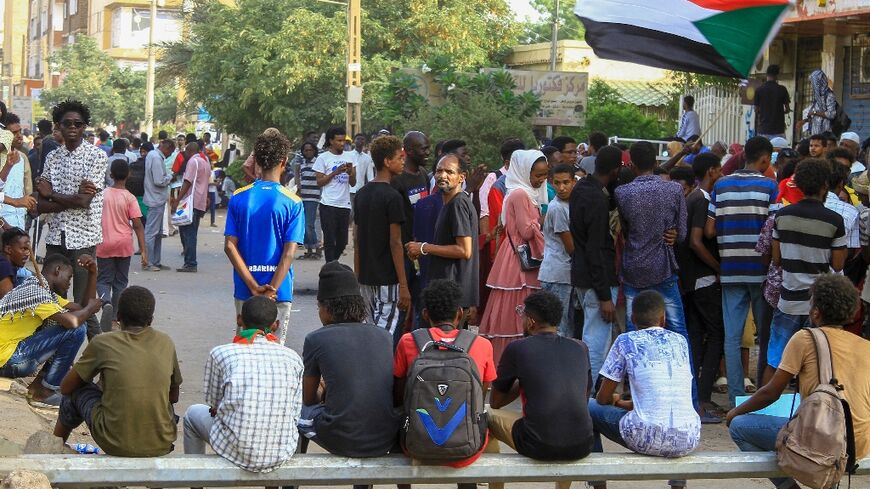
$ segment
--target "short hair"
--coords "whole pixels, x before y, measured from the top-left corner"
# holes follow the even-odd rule
[[[124,153],[127,149],[127,141],[123,138],[119,138],[114,140],[112,145],[112,149],[113,153]]]
[[[661,166],[656,166],[654,167],[652,172],[653,174],[658,176],[662,175],[666,175],[670,176],[670,174],[668,170]]]
[[[68,99],[59,103],[52,108],[52,119],[55,124],[59,124],[65,115],[70,112],[75,112],[81,115],[83,121],[88,126],[90,123],[91,114],[89,108],[80,101]]]
[[[325,135],[325,147],[328,147],[330,143],[336,136],[345,135],[345,137],[347,133],[345,127],[339,126],[333,126],[328,128]]]
[[[765,155],[771,156],[773,152],[773,146],[767,138],[761,136],[757,136],[749,139],[744,146],[744,151],[747,163],[755,163]]]
[[[459,139],[452,139],[445,141],[441,148],[444,155],[445,154],[452,153],[456,152],[459,148],[466,147],[467,143],[463,140]]]
[[[158,140],[163,140],[167,138],[168,136],[168,135],[167,131],[163,130],[160,130],[158,133]]]
[[[2,233],[2,243],[4,247],[12,245],[20,239],[24,237],[29,238],[29,234],[25,231],[20,228],[16,227],[12,227]]]
[[[522,150],[526,149],[525,145],[521,139],[515,138],[510,138],[503,141],[500,148],[500,154],[503,161],[508,161],[511,157],[514,152],[518,150]]]
[[[368,138],[365,133],[356,133],[353,138],[354,140],[359,137],[361,137],[359,136],[363,137],[367,142]]]
[[[831,190],[836,189],[839,185],[843,185],[847,184],[851,172],[850,167],[830,161],[830,169],[831,169],[828,180],[828,188]]]
[[[185,142],[186,144],[193,143],[198,141],[198,139],[195,133],[187,133],[185,136]]]
[[[711,152],[698,154],[694,159],[692,165],[692,170],[696,179],[702,180],[710,169],[721,166],[721,159]]]
[[[99,140],[103,141],[107,141],[109,139],[110,135],[106,130],[102,129],[98,132],[98,136]]]
[[[595,158],[595,174],[602,175],[606,175],[610,173],[621,166],[622,162],[622,152],[616,146],[609,145],[600,149]]]
[[[559,149],[553,146],[548,145],[541,148],[541,150],[548,159],[552,157],[552,155],[560,151],[559,150]]]
[[[299,150],[300,154],[303,154],[306,148],[310,146],[314,151],[316,157],[319,150],[319,149],[315,143],[309,142],[308,143],[307,141],[302,143]]]
[[[630,183],[636,178],[636,174],[631,168],[623,166],[619,170],[617,181],[617,187],[623,185]],[[596,171],[597,174],[597,168]]]
[[[820,134],[814,134],[809,137],[809,141],[818,140],[823,142],[827,139],[824,134],[818,133]]]
[[[557,296],[550,292],[541,290],[532,293],[524,299],[525,314],[535,320],[544,323],[549,326],[558,326],[561,321],[563,308],[565,307]]]
[[[654,146],[650,142],[644,141],[640,141],[632,144],[630,148],[630,153],[632,164],[641,171],[651,171],[656,165],[656,151]]]
[[[575,168],[571,165],[562,163],[554,167],[551,172],[551,176],[555,176],[557,174],[570,174],[572,177],[575,173]]]
[[[686,104],[690,109],[694,107],[695,102],[695,98],[691,95],[686,95],[683,99]]]
[[[828,141],[836,143],[839,139],[830,131],[825,131],[821,133],[822,138],[827,142]]]
[[[19,124],[21,123],[20,117],[16,114],[11,112],[6,115],[5,123],[6,125]]]
[[[342,296],[319,301],[319,305],[329,313],[335,323],[361,323],[365,321],[368,315],[368,310],[362,297],[358,295],[352,295],[348,296]]]
[[[769,65],[766,71],[766,75],[777,77],[780,73],[780,69],[779,65],[773,64]]]
[[[778,183],[793,176],[797,165],[800,161],[800,159],[793,158],[788,160],[785,164],[781,166],[780,171],[776,172],[777,181]]]
[[[37,124],[38,131],[43,135],[48,135],[52,134],[53,126],[52,122],[46,119],[41,119]]]
[[[142,144],[142,140],[138,137],[133,137],[130,143],[130,147],[135,148],[140,148]],[[164,138],[159,138],[160,142],[166,139],[165,136]],[[164,133],[165,135],[165,131],[163,131]]]
[[[113,161],[110,168],[110,172],[112,179],[117,180],[127,180],[130,171],[129,164],[125,159],[118,158]]]
[[[154,296],[149,289],[139,286],[130,286],[122,291],[118,303],[118,310],[116,315],[121,323],[126,326],[150,326],[153,320],[153,316],[155,308],[155,300]]]
[[[207,135],[210,139],[211,137],[211,133],[206,131],[206,132],[203,133],[203,137],[204,139]]]
[[[844,325],[850,323],[854,317],[858,304],[859,294],[852,282],[845,276],[835,274],[825,273],[818,276],[810,289],[812,306],[817,308],[826,324]]]
[[[576,140],[569,136],[560,136],[552,139],[551,145],[557,148],[560,152],[564,151],[566,145],[571,144],[576,144]]]
[[[695,185],[696,180],[696,176],[694,171],[694,167],[691,168],[683,166],[679,166],[670,170],[669,174],[671,181],[682,181],[687,183],[691,186]]]
[[[665,304],[663,296],[659,293],[653,290],[645,290],[637,295],[632,302],[632,320],[636,325],[645,327],[654,326],[661,317],[665,310]]]
[[[829,151],[826,155],[827,159],[832,161],[838,158],[842,158],[846,160],[850,163],[854,163],[855,159],[853,152],[843,147],[839,147],[839,146]]]
[[[599,131],[595,131],[590,133],[588,137],[589,144],[597,150],[601,149],[608,144],[608,139],[606,134]]]
[[[438,160],[435,167],[437,171],[437,165],[441,162],[447,159],[453,159],[457,162],[459,169],[461,173],[467,173],[469,170],[468,166],[464,160],[464,159],[460,158],[454,153],[444,153]]]
[[[455,319],[457,311],[461,306],[462,290],[456,282],[444,279],[437,279],[429,282],[428,286],[421,292],[421,299],[424,307],[427,311],[429,319],[432,323],[445,322],[449,322]]]
[[[72,261],[65,256],[58,253],[48,255],[43,262],[43,270],[51,270],[52,268],[60,266],[72,269],[73,265]]]
[[[275,322],[278,316],[278,311],[276,302],[264,296],[254,296],[244,301],[241,311],[241,321],[245,328],[257,328],[266,331],[270,331],[271,327]]]
[[[262,170],[269,170],[278,166],[281,161],[286,159],[290,151],[290,143],[286,136],[276,130],[266,130],[256,138],[253,151],[255,156],[256,163]]]
[[[809,156],[809,152],[810,140],[805,138],[798,142],[796,150],[800,157],[805,157]]]
[[[793,179],[798,188],[807,196],[817,195],[828,182],[831,172],[831,165],[829,161],[816,158],[809,158],[801,161],[796,167]]]
[[[403,145],[402,141],[398,137],[390,135],[386,135],[375,138],[370,145],[370,154],[376,170],[379,171],[383,169],[386,159],[392,158],[397,152],[401,152]]]

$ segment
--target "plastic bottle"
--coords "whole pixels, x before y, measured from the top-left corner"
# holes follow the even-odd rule
[[[90,444],[82,443],[78,443],[74,444],[70,443],[67,443],[67,447],[68,446],[80,454],[100,454],[102,453],[99,447]]]

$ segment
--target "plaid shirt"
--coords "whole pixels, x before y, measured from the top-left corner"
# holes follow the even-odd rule
[[[253,344],[228,344],[215,347],[211,352],[205,366],[204,382],[206,403],[216,409],[215,421],[210,433],[209,442],[215,452],[243,469],[255,472],[266,472],[274,469],[290,458],[296,449],[298,438],[297,424],[302,406],[302,382],[303,362],[295,351],[261,337],[255,339]]]
[[[847,241],[847,248],[852,249],[857,249],[861,247],[860,237],[859,212],[857,208],[849,203],[843,202],[833,192],[828,192],[824,203],[825,207],[838,213],[843,218]]]

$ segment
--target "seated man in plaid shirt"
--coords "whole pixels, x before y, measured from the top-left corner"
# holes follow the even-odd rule
[[[198,404],[190,407],[184,417],[184,453],[189,454],[204,454],[206,441],[216,453],[243,469],[254,472],[268,472],[280,466],[296,451],[298,436],[297,425],[302,404],[302,360],[294,351],[280,344],[272,332],[278,328],[278,310],[275,302],[263,296],[254,296],[245,301],[237,320],[241,330],[232,343],[215,347],[211,352],[205,366],[204,380],[206,404]]]

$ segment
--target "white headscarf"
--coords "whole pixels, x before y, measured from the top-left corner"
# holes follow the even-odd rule
[[[517,150],[512,154],[508,171],[506,177],[505,183],[507,190],[505,197],[515,190],[523,190],[538,207],[543,203],[547,203],[547,192],[545,184],[536,189],[531,185],[530,178],[531,169],[536,161],[546,157],[540,150]],[[501,222],[505,223],[506,207],[502,210]]]

